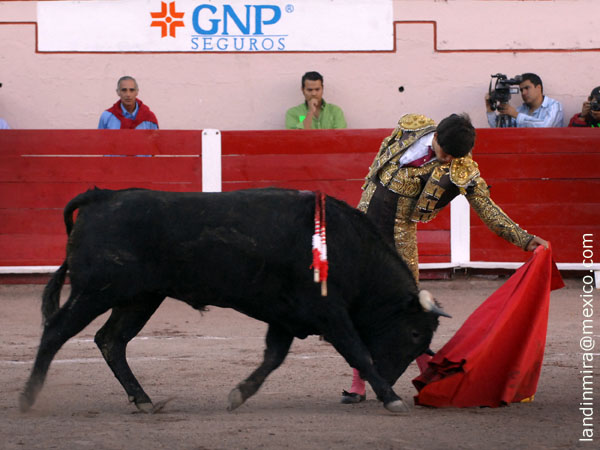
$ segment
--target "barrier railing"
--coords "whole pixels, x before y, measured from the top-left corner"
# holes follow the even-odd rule
[[[63,206],[75,195],[94,186],[115,189],[134,187],[178,191],[210,191],[272,186],[322,191],[356,206],[363,178],[383,138],[390,133],[390,129],[362,130],[267,131],[83,130],[9,130],[0,132],[0,273],[50,271],[64,259],[66,241],[62,213]],[[551,241],[556,259],[562,269],[587,269],[582,262],[585,240],[600,235],[600,202],[595,194],[600,186],[600,133],[593,129],[479,129],[474,154],[495,201],[516,221],[529,231]],[[419,226],[418,240],[422,268],[473,267],[514,268],[530,256],[492,234],[460,197],[434,221]]]

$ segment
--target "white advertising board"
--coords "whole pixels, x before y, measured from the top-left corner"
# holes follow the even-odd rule
[[[386,51],[393,50],[393,0],[253,0],[249,1],[235,0],[216,1],[206,0],[178,0],[172,1],[150,0],[105,0],[101,1],[46,1],[37,3],[38,29],[38,51],[43,52],[277,52],[310,51]]]

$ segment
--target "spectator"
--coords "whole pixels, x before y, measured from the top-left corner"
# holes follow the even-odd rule
[[[599,87],[594,88],[587,100],[583,104],[581,113],[574,114],[569,123],[569,127],[600,127],[600,85]]]
[[[516,109],[508,103],[503,103],[498,106],[498,112],[502,115],[509,116],[509,127],[532,127],[536,128],[551,127],[563,127],[563,109],[561,103],[549,97],[543,95],[543,86],[541,78],[537,75],[532,73],[524,73],[519,87],[521,94],[523,104]],[[490,107],[489,94],[485,96],[488,122],[491,128],[495,128],[497,115]]]
[[[133,77],[128,76],[124,76],[119,79],[117,86],[117,93],[120,98],[112,107],[103,112],[100,118],[98,129],[158,129],[158,122],[153,112],[137,97],[139,90],[137,82]]]
[[[326,103],[323,97],[323,76],[315,71],[305,73],[302,78],[301,90],[305,98],[305,102],[287,110],[285,120],[286,129],[339,129],[347,127],[343,112],[341,108],[331,103]]]
[[[4,119],[0,118],[0,130],[6,129],[10,129],[10,127],[6,121]],[[2,83],[0,83],[0,87],[2,87]]]
[[[413,274],[417,283],[419,279],[417,237],[417,223],[431,221],[455,196],[464,195],[471,206],[490,230],[499,236],[526,251],[532,251],[540,245],[549,246],[546,241],[529,233],[508,217],[491,199],[487,184],[480,174],[477,163],[472,159],[471,153],[475,140],[475,130],[467,116],[452,115],[442,120],[437,126],[431,118],[417,114],[407,114],[400,119],[392,135],[384,139],[367,175],[358,209],[366,213],[381,232],[384,239],[390,243],[404,260]],[[352,385],[349,392],[343,390],[342,403],[357,403],[365,400],[365,383],[354,368]]]

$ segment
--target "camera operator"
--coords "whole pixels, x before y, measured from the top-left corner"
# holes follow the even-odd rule
[[[569,127],[600,127],[600,85],[599,87],[594,88],[587,100],[583,104],[581,113],[574,114],[569,123]]]
[[[519,89],[524,103],[516,109],[508,103],[501,103],[497,105],[498,114],[509,117],[508,126],[513,127],[563,127],[563,110],[562,105],[558,101],[543,95],[543,86],[540,77],[532,73],[523,73],[519,85]],[[488,122],[492,128],[496,127],[497,122],[497,116],[492,107],[488,93],[485,97]]]

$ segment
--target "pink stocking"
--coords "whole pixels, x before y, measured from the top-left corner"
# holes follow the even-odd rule
[[[352,393],[356,393],[360,395],[365,395],[365,381],[360,377],[359,372],[359,371],[353,368],[353,376],[352,385],[350,391]]]

